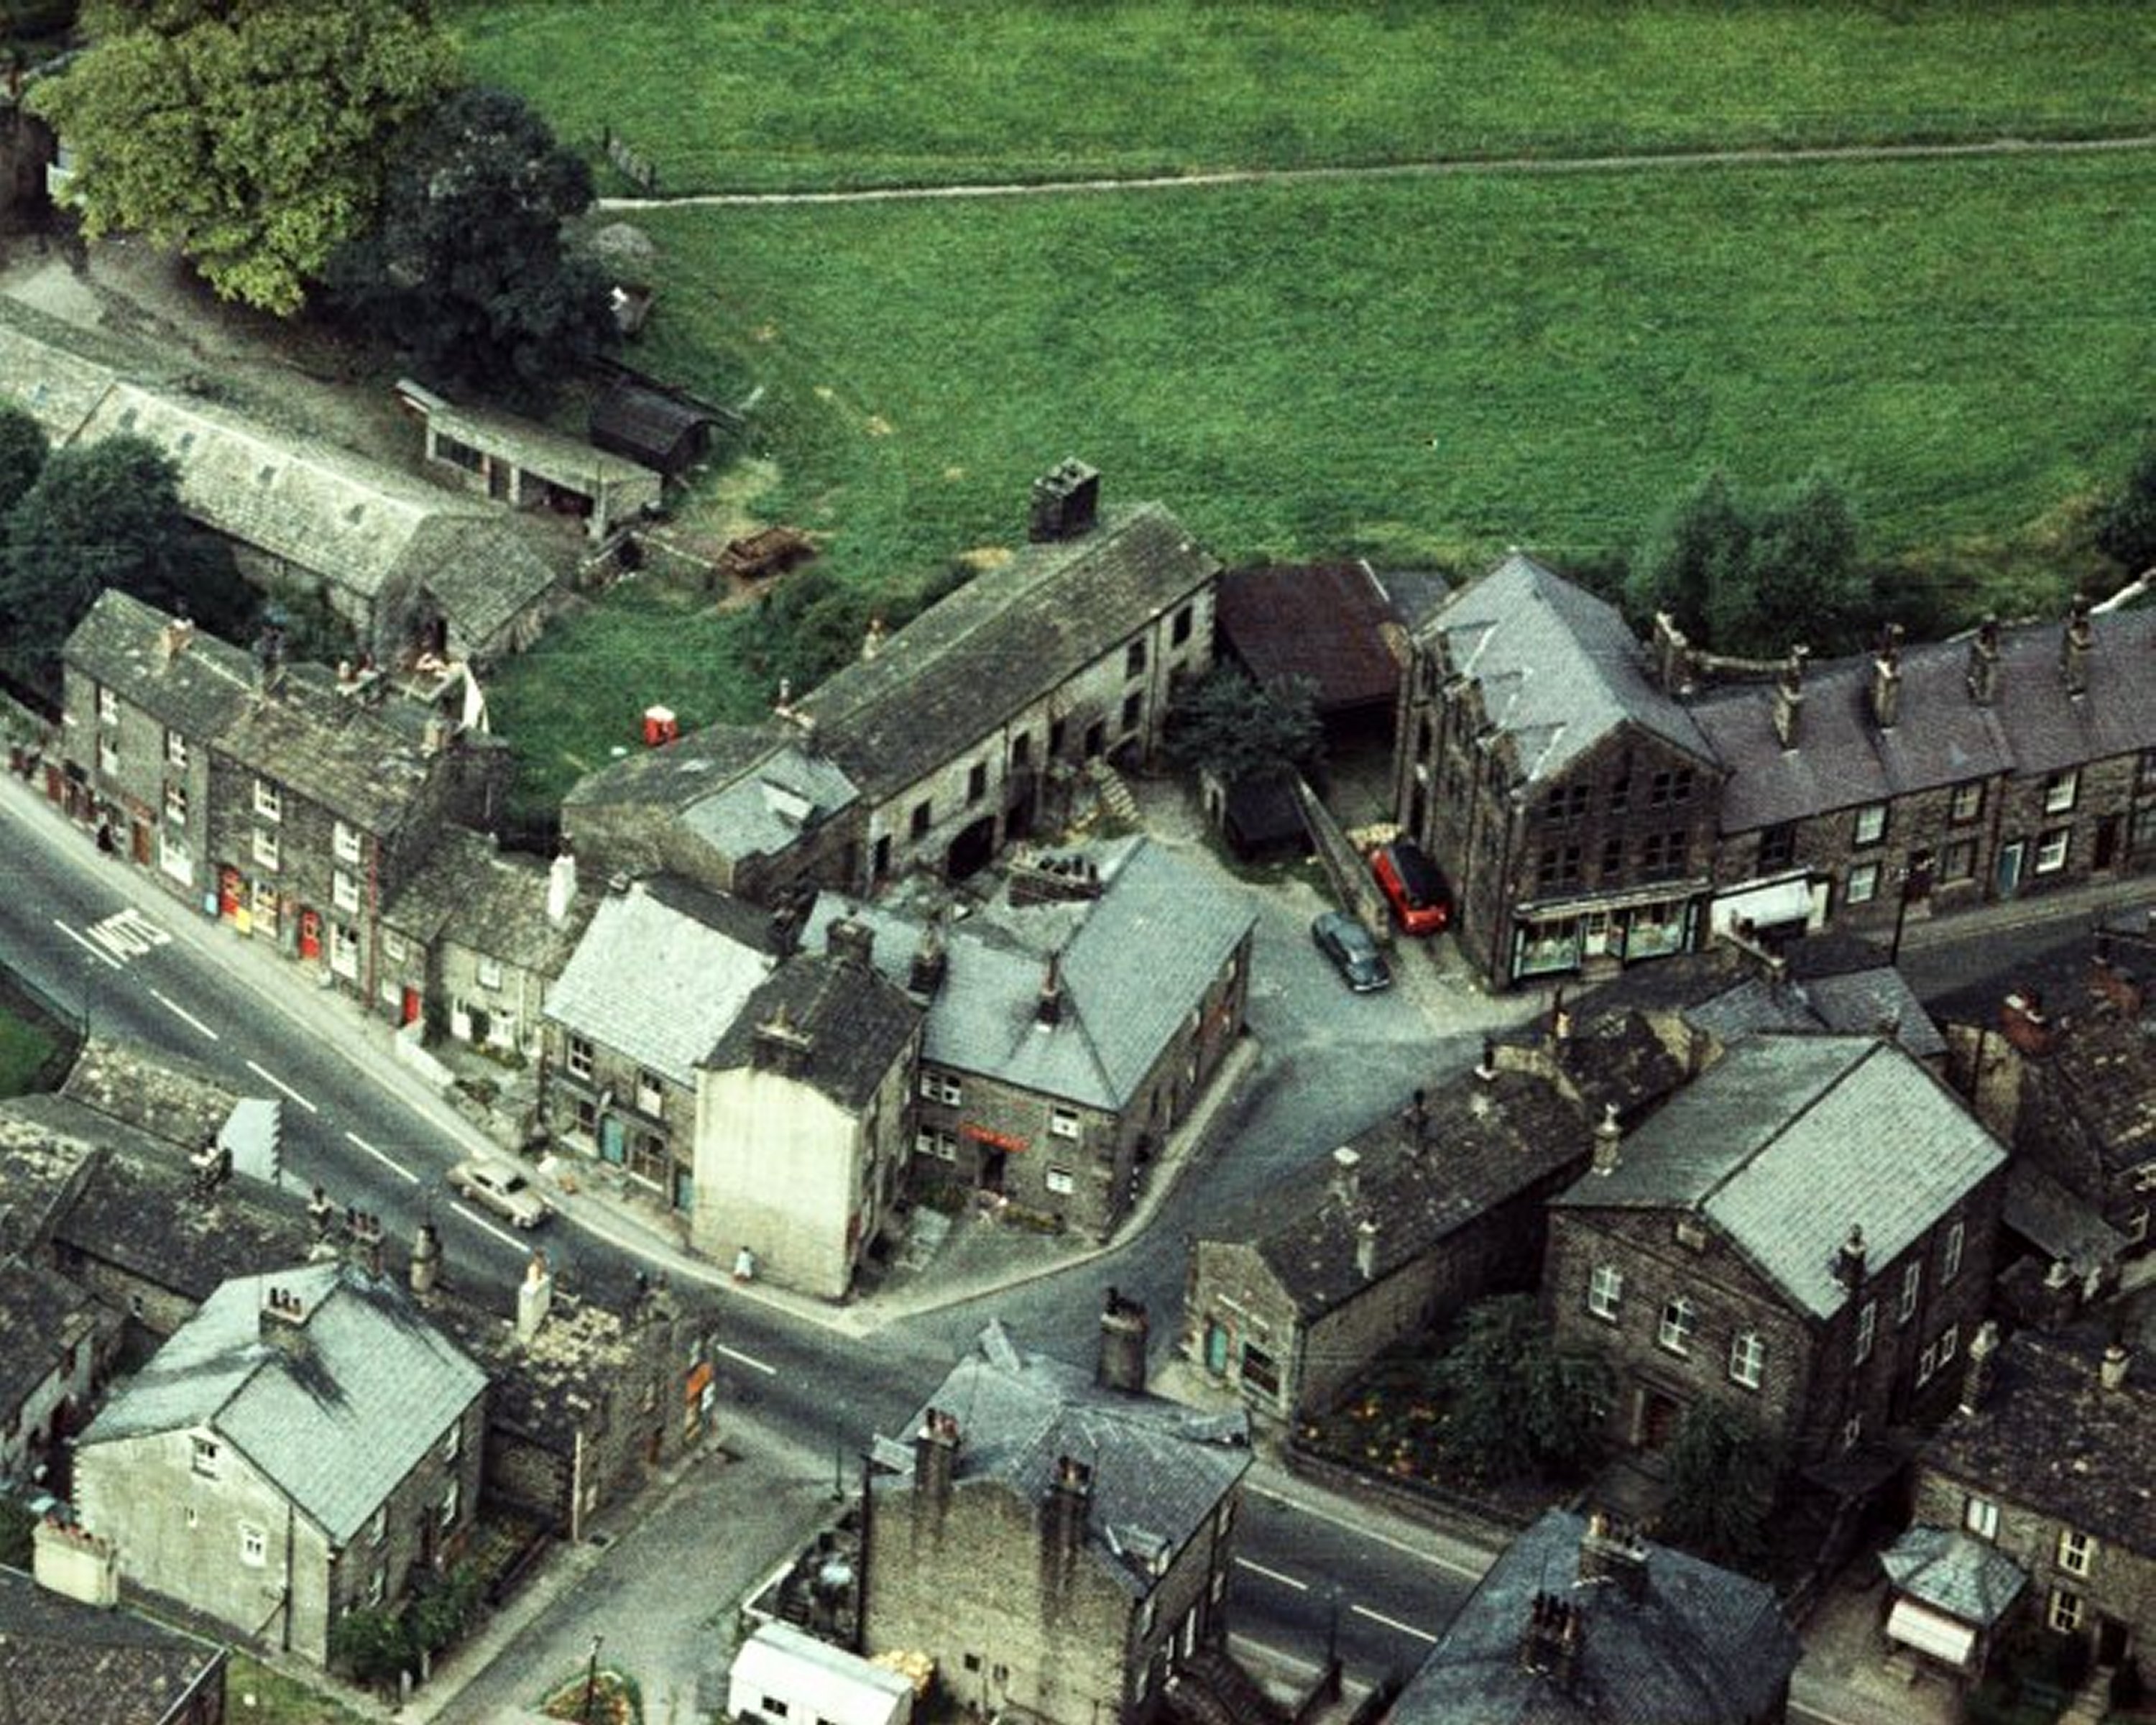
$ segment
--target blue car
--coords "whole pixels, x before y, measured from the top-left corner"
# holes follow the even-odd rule
[[[1353,991],[1358,993],[1373,992],[1389,987],[1392,979],[1389,969],[1373,937],[1358,920],[1337,910],[1318,916],[1311,926],[1314,943],[1332,963]]]

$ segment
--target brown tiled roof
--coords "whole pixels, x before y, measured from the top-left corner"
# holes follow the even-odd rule
[[[1260,685],[1273,686],[1295,676],[1308,678],[1316,685],[1317,708],[1322,713],[1393,702],[1402,670],[1387,637],[1402,624],[1388,595],[1363,562],[1267,567],[1232,570],[1222,577],[1216,615],[1222,641]]]

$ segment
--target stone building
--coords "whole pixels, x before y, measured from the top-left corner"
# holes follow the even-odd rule
[[[1769,1586],[1617,1528],[1604,1517],[1553,1509],[1510,1544],[1484,1577],[1383,1717],[1386,1725],[1455,1725],[1455,1722],[1534,1720],[1553,1725],[1777,1725],[1786,1717],[1791,1678],[1802,1648]]]
[[[1748,1037],[1633,1133],[1599,1146],[1594,1168],[1553,1201],[1543,1293],[1559,1342],[1600,1353],[1615,1374],[1609,1435],[1652,1469],[1689,1406],[1712,1399],[1776,1442],[1791,1468],[1840,1455],[1895,1430],[1925,1428],[1951,1406],[1956,1361],[1987,1307],[2005,1179],[2005,1153],[1943,1085],[1897,1045],[1870,1037],[1772,1034]]]
[[[1159,503],[1103,508],[1097,472],[1070,460],[1034,483],[1028,543],[887,637],[873,629],[860,659],[797,701],[781,701],[778,730],[721,726],[666,746],[681,762],[623,761],[593,774],[564,801],[564,829],[585,860],[603,869],[667,866],[707,886],[765,901],[812,886],[870,894],[909,870],[962,879],[988,862],[1009,842],[1064,820],[1091,762],[1148,759],[1162,741],[1172,689],[1212,665],[1216,562]]]
[[[418,1316],[395,1286],[352,1266],[330,1262],[227,1281],[106,1405],[77,1443],[76,1503],[84,1527],[118,1549],[125,1584],[316,1663],[326,1662],[334,1625],[347,1610],[396,1605],[420,1576],[453,1563],[468,1544],[481,1482],[486,1378],[480,1368]]]
[[[829,955],[794,954],[762,981],[697,1068],[695,1203],[690,1237],[699,1251],[788,1286],[830,1299],[844,1297],[901,1195],[912,1144],[912,1091],[921,1037],[922,1009],[873,967],[871,931],[860,925],[829,924]]]
[[[58,1489],[64,1465],[62,1445],[82,1422],[117,1353],[121,1324],[118,1314],[79,1284],[26,1253],[0,1255],[0,1477],[35,1489]]]
[[[454,820],[485,822],[495,810],[507,767],[506,753],[465,726],[461,680],[445,680],[429,701],[393,696],[378,674],[336,675],[315,666],[264,663],[116,589],[101,596],[64,648],[64,770],[72,812],[100,823],[111,845],[187,902],[322,971],[364,1002],[397,1012],[406,1004],[393,978],[382,912]]]
[[[1692,716],[1650,676],[1643,652],[1615,610],[1522,553],[1515,553],[1485,578],[1450,598],[1414,635],[1396,723],[1395,811],[1403,829],[1422,843],[1452,881],[1457,937],[1479,970],[1503,983],[1640,960],[1689,949],[1703,937],[1712,875],[1722,768]]]
[[[860,1638],[865,1652],[927,1652],[950,1697],[985,1714],[1008,1708],[1055,1725],[1137,1725],[1162,1717],[1178,1681],[1216,1688],[1226,1683],[1224,1597],[1231,1574],[1241,1479],[1251,1460],[1241,1415],[1207,1418],[1144,1390],[1145,1313],[1111,1296],[1096,1373],[1022,1350],[993,1322],[935,1392],[903,1442],[880,1437],[865,1491]],[[1229,1712],[1206,1716],[1260,1721],[1265,1712]]]
[[[2086,1330],[2046,1334],[2023,1331],[1999,1347],[1991,1333],[1969,1352],[1960,1406],[1926,1445],[1917,1463],[1912,1534],[1928,1529],[1958,1538],[2007,1569],[1986,1593],[1987,1610],[1948,1609],[1903,1583],[1887,1625],[1887,1635],[1959,1673],[1977,1675],[1987,1647],[2010,1612],[2029,1612],[2053,1633],[2083,1640],[2096,1664],[2115,1667],[2139,1656],[2156,1631],[2156,1518],[2147,1486],[2147,1459],[2156,1440],[2156,1391],[2123,1350]]]
[[[1099,1238],[1108,1235],[1127,1211],[1153,1153],[1197,1104],[1244,1027],[1255,917],[1246,903],[1144,838],[1015,860],[992,899],[948,923],[827,892],[816,901],[806,927],[812,947],[839,921],[870,931],[875,963],[927,1005],[914,1105],[916,1178],[932,1177],[937,1163],[968,1187]]]
[[[662,875],[609,889],[545,1003],[541,1108],[553,1140],[573,1153],[618,1168],[667,1209],[686,1219],[694,1210],[697,1064],[706,1056],[776,963],[768,915],[753,906]]]

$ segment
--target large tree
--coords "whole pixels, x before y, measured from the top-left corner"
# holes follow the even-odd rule
[[[1323,732],[1315,711],[1315,687],[1307,679],[1289,679],[1278,689],[1264,688],[1235,666],[1222,664],[1178,691],[1168,717],[1168,742],[1170,756],[1182,765],[1212,773],[1227,785],[1283,765],[1309,768],[1323,758]]]
[[[1668,1496],[1661,1522],[1666,1537],[1714,1558],[1739,1562],[1755,1559],[1762,1553],[1779,1475],[1779,1455],[1768,1435],[1756,1422],[1709,1397],[1691,1404],[1681,1420],[1669,1455]]]
[[[2156,569],[2156,438],[2150,439],[2120,488],[2105,504],[2097,517],[2097,539],[2100,549],[2123,566],[2130,578]]]
[[[1445,1402],[1442,1445],[1447,1459],[1478,1479],[1503,1481],[1539,1471],[1568,1476],[1597,1458],[1600,1446],[1600,1409],[1611,1394],[1608,1368],[1597,1355],[1558,1345],[1532,1296],[1500,1296],[1480,1301],[1463,1312],[1431,1376]]]
[[[297,310],[337,244],[365,230],[376,214],[390,141],[401,123],[433,101],[454,81],[453,48],[431,25],[424,0],[102,0],[85,18],[93,44],[60,74],[38,84],[29,100],[68,144],[77,166],[74,187],[87,234],[134,230],[187,255],[219,294],[285,316]]]
[[[458,91],[406,132],[393,157],[379,224],[336,255],[331,275],[335,297],[382,336],[400,347],[428,379],[537,398],[618,337],[605,281],[592,264],[564,250],[562,224],[588,207],[593,189],[586,162],[558,145],[547,125],[516,95],[476,86]]]
[[[0,400],[0,516],[11,510],[36,480],[49,454],[49,443],[38,421],[26,410],[10,402]]]

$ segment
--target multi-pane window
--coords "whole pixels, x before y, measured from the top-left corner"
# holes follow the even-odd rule
[[[254,814],[265,819],[275,821],[281,819],[281,791],[280,787],[271,782],[258,778],[253,783],[253,804]]]
[[[440,1453],[444,1461],[455,1461],[461,1451],[462,1434],[460,1423],[454,1423],[448,1429],[441,1442]]]
[[[954,1107],[963,1103],[963,1086],[956,1075],[924,1067],[920,1076],[920,1094],[926,1099]]]
[[[1795,823],[1784,823],[1764,829],[1761,835],[1758,855],[1758,867],[1763,870],[1780,870],[1791,866],[1794,860],[1798,829]]]
[[[1688,1353],[1690,1341],[1697,1326],[1697,1311],[1693,1302],[1681,1294],[1671,1298],[1662,1309],[1658,1327],[1658,1341],[1664,1348],[1680,1355]]]
[[[213,1440],[198,1436],[192,1440],[192,1470],[194,1474],[207,1478],[215,1478],[218,1476],[219,1445]]]
[[[2051,814],[2067,812],[2076,805],[2078,787],[2078,768],[2066,768],[2048,774],[2045,782],[2044,811]]]
[[[97,746],[99,771],[108,777],[118,773],[120,759],[117,746],[110,737],[100,737]]]
[[[385,1600],[387,1594],[387,1572],[385,1568],[378,1566],[372,1572],[365,1597],[367,1608],[370,1609],[380,1607]]]
[[[1680,832],[1648,833],[1640,844],[1640,866],[1642,877],[1650,880],[1663,878],[1681,872],[1685,859],[1685,834]]]
[[[2081,1594],[2062,1588],[2055,1588],[2051,1594],[2047,1611],[2047,1623],[2056,1631],[2068,1634],[2078,1632],[2082,1627],[2084,1612],[2083,1600]]]
[[[1961,839],[1948,842],[1939,852],[1938,878],[1943,882],[1960,881],[1973,879],[1975,874],[1976,845],[1974,839]]]
[[[588,1081],[593,1075],[595,1052],[593,1044],[586,1039],[572,1034],[567,1037],[566,1045],[566,1065],[570,1076]]]
[[[340,819],[335,823],[333,839],[335,857],[341,863],[356,865],[361,860],[362,844],[360,832]]]
[[[1965,1243],[1965,1223],[1960,1219],[1957,1219],[1950,1224],[1945,1240],[1941,1281],[1950,1281],[1958,1275],[1964,1256]]]
[[[2071,1528],[2062,1529],[2059,1537],[2056,1553],[2057,1565],[2062,1571],[2077,1576],[2086,1577],[2090,1574],[2095,1549],[2095,1543],[2092,1536]]]
[[[2061,827],[2046,830],[2039,835],[2034,871],[2040,875],[2061,870],[2066,864],[2070,845],[2071,829]]]
[[[120,717],[119,704],[116,692],[110,688],[101,687],[97,691],[97,716],[100,721],[107,724],[117,724]]]
[[[274,831],[257,829],[251,834],[252,859],[258,866],[266,870],[276,870],[280,866],[280,850],[279,835]]]
[[[1963,1524],[1965,1530],[1982,1539],[1991,1540],[1996,1538],[1999,1519],[1999,1509],[1996,1502],[1979,1496],[1969,1495],[1964,1499]]]
[[[259,1567],[265,1563],[267,1553],[267,1530],[258,1525],[244,1522],[239,1524],[239,1553],[241,1561],[249,1566]]]
[[[1859,905],[1871,902],[1876,897],[1880,870],[1877,863],[1855,864],[1850,868],[1844,890],[1844,901],[1849,905]]]
[[[1860,1364],[1870,1357],[1875,1343],[1877,1316],[1876,1301],[1867,1300],[1859,1311],[1854,1353],[1854,1360]]]
[[[1949,809],[1949,819],[1955,824],[1967,824],[1977,820],[1982,814],[1984,798],[1984,787],[1981,780],[1957,785],[1953,791]]]
[[[1883,839],[1887,829],[1888,809],[1885,803],[1875,803],[1859,807],[1854,813],[1852,829],[1852,842],[1858,845],[1878,845]]]
[[[1621,1270],[1613,1265],[1604,1264],[1594,1266],[1590,1276],[1587,1299],[1588,1310],[1594,1316],[1613,1322],[1620,1312],[1625,1279]]]
[[[656,1117],[663,1115],[665,1104],[665,1086],[661,1076],[649,1069],[639,1069],[636,1076],[635,1091],[637,1109],[646,1116]]]
[[[1050,1106],[1049,1128],[1053,1136],[1075,1140],[1081,1136],[1081,1118],[1077,1111],[1062,1106]]]
[[[1649,803],[1650,807],[1661,807],[1686,802],[1692,794],[1695,778],[1694,770],[1690,766],[1656,771],[1650,778]]]
[[[1045,1170],[1045,1189],[1051,1194],[1069,1195],[1075,1189],[1074,1177],[1068,1170],[1051,1166]]]
[[[368,1531],[369,1544],[379,1546],[386,1537],[388,1517],[387,1503],[378,1506],[370,1521]]]
[[[444,1527],[451,1526],[457,1521],[460,1502],[460,1481],[453,1477],[449,1481],[439,1508],[439,1523]]]
[[[1590,784],[1582,782],[1557,788],[1549,793],[1543,807],[1543,819],[1555,823],[1567,823],[1584,818],[1589,809],[1593,788]]]
[[[1925,1384],[1954,1358],[1958,1351],[1958,1326],[1953,1326],[1943,1332],[1920,1353],[1915,1378],[1919,1386]]]
[[[188,748],[187,740],[180,732],[168,728],[165,734],[165,752],[167,763],[176,768],[185,769],[188,761]]]
[[[1763,1337],[1758,1332],[1747,1331],[1732,1337],[1729,1360],[1729,1374],[1733,1381],[1749,1388],[1758,1389],[1763,1379],[1766,1348]]]
[[[916,1156],[937,1159],[946,1162],[956,1162],[957,1155],[957,1142],[954,1135],[947,1132],[925,1128],[916,1131],[914,1147]]]
[[[333,871],[331,896],[333,906],[338,911],[348,913],[357,913],[360,908],[360,894],[357,883],[354,877],[341,870]]]
[[[1905,1266],[1897,1304],[1897,1320],[1898,1323],[1907,1323],[1915,1312],[1921,1288],[1922,1273],[1922,1259],[1913,1259]]]
[[[1544,892],[1578,887],[1582,877],[1582,846],[1575,845],[1546,847],[1540,852],[1537,863],[1537,889]]]
[[[164,814],[168,823],[177,827],[185,827],[187,817],[187,796],[186,788],[179,783],[167,783],[164,792]]]

